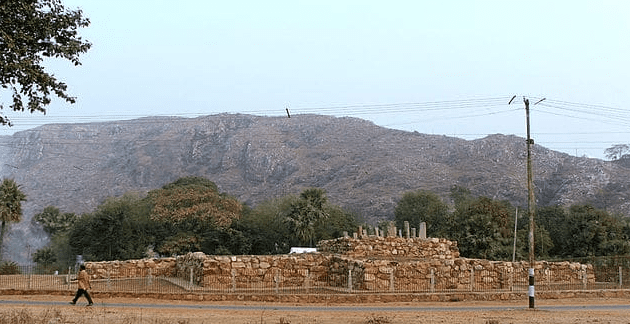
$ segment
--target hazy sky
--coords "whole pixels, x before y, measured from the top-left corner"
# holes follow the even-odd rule
[[[276,116],[283,116],[287,106],[294,115],[309,113],[364,118],[386,127],[473,139],[496,133],[526,135],[523,96],[530,97],[532,104],[542,98],[546,100],[531,108],[532,136],[538,144],[572,154],[602,157],[604,149],[618,143],[630,143],[630,18],[630,1],[337,1],[256,1],[62,0],[68,8],[80,7],[91,21],[91,26],[80,32],[94,46],[82,59],[83,65],[76,68],[65,62],[52,62],[48,64],[58,77],[66,81],[71,94],[78,97],[78,104],[70,105],[58,99],[50,106],[47,115],[9,114],[16,124],[12,129],[2,128],[1,135],[47,123],[66,123],[124,119],[153,115],[193,117],[224,112]],[[507,104],[512,95],[518,95],[511,106]]]

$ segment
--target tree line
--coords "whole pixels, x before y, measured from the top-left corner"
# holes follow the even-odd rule
[[[49,206],[33,217],[32,222],[50,236],[50,244],[34,253],[33,260],[41,267],[49,271],[66,269],[75,263],[76,255],[82,255],[84,260],[103,261],[133,259],[184,254],[191,251],[200,251],[213,255],[280,254],[288,253],[291,246],[314,246],[318,241],[339,237],[345,231],[351,231],[357,228],[358,222],[355,215],[329,202],[324,189],[309,188],[296,195],[290,195],[264,202],[252,209],[225,193],[220,193],[215,183],[207,179],[198,177],[185,177],[150,192],[144,197],[130,192],[118,198],[109,198],[92,212],[79,216],[72,213],[62,213],[57,207]]]
[[[427,223],[427,236],[447,238],[458,242],[460,253],[464,257],[494,260],[527,260],[529,252],[528,238],[529,234],[528,212],[524,209],[519,210],[508,201],[494,200],[484,196],[473,197],[467,189],[455,186],[451,190],[450,197],[453,205],[449,205],[441,198],[432,192],[421,190],[405,193],[395,208],[395,222],[400,229],[406,220],[411,224]],[[534,230],[535,254],[537,259],[559,259],[606,256],[628,255],[630,251],[630,224],[627,218],[596,208],[588,204],[576,204],[567,208],[560,206],[543,206],[536,209]],[[514,239],[516,235],[516,250],[514,250]]]
[[[360,222],[357,216],[329,202],[325,190],[317,188],[304,189],[299,195],[290,195],[265,201],[252,208],[225,193],[221,193],[213,181],[198,177],[185,177],[150,192],[144,197],[133,193],[108,198],[92,212],[81,215],[62,213],[56,206],[48,206],[32,218],[33,225],[48,234],[51,243],[33,254],[33,261],[47,271],[62,270],[75,264],[77,255],[82,255],[85,261],[103,261],[177,255],[195,251],[218,255],[263,254],[287,254],[292,246],[315,246],[319,240],[341,237],[344,231],[351,233],[361,224],[373,233],[371,226]],[[456,241],[463,257],[497,260],[526,260],[528,255],[528,218],[526,210],[519,210],[509,202],[471,194],[468,189],[454,186],[447,201],[433,192],[421,190],[404,193],[394,210],[394,221],[400,229],[406,220],[416,228],[422,222],[426,223],[428,237],[441,237]],[[629,255],[630,224],[626,218],[586,204],[567,207],[546,206],[536,209],[535,244],[536,259],[561,259],[600,256]],[[12,222],[19,221],[20,203],[26,199],[14,181],[5,179],[0,189],[2,196],[0,211],[4,230]],[[516,231],[516,250],[513,242]]]

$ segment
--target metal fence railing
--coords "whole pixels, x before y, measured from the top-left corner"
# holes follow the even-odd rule
[[[180,294],[198,293],[207,294],[313,294],[410,293],[477,292],[526,292],[528,288],[528,274],[524,271],[489,272],[485,270],[447,273],[440,272],[440,268],[435,268],[427,276],[395,271],[377,277],[364,273],[351,271],[327,275],[309,275],[301,277],[285,277],[278,275],[263,279],[253,277],[239,276],[234,273],[222,276],[205,275],[202,283],[196,283],[192,276],[153,276],[150,271],[139,272],[114,278],[92,279],[92,292],[102,292]],[[618,259],[592,260],[593,268],[590,278],[579,270],[566,269],[567,274],[547,268],[536,272],[536,291],[556,291],[602,289],[630,289],[630,258]],[[22,267],[21,274],[0,275],[0,289],[51,291],[67,291],[76,289],[76,273],[72,270],[64,274],[38,274],[35,268]]]

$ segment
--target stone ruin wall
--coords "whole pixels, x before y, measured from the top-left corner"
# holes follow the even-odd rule
[[[425,239],[419,238],[384,237],[380,236],[364,236],[360,238],[344,237],[331,240],[320,241],[318,245],[318,252],[326,254],[337,254],[356,259],[379,258],[406,258],[435,259],[442,260],[459,258],[459,251],[457,247],[457,242],[444,239],[432,238]]]
[[[315,253],[280,255],[216,256],[211,256],[197,251],[177,258],[178,260],[176,272],[178,277],[188,280],[192,279],[193,283],[202,287],[210,287],[220,289],[259,288],[310,287],[326,285],[331,265],[337,257]]]
[[[114,261],[90,262],[85,262],[86,268],[94,279],[111,279],[137,277],[158,276],[170,277],[176,274],[177,257],[168,257],[166,258],[157,258],[136,260]]]
[[[370,290],[404,290],[408,289],[421,291],[466,290],[482,290],[511,289],[516,286],[523,288],[528,286],[528,262],[514,262],[492,261],[477,259],[458,258],[447,260],[409,260],[405,262],[386,260],[366,260],[361,263],[363,278],[361,284],[355,287],[359,289]],[[541,261],[536,263],[535,270],[538,289],[569,283],[580,283],[585,285],[596,282],[592,266],[566,262],[551,262]]]
[[[413,238],[364,236],[360,238],[347,237],[320,242],[318,253],[279,255],[213,256],[198,252],[171,258],[86,263],[89,273],[96,279],[148,276],[162,276],[175,277],[198,286],[219,289],[260,288],[306,288],[327,287],[366,291],[401,290],[428,291],[450,289],[468,290],[509,289],[514,286],[527,286],[527,262],[510,262],[460,258],[456,243],[443,239],[427,239]],[[537,285],[541,290],[548,286],[566,283],[595,283],[595,278],[592,266],[575,263],[538,261],[535,266]]]

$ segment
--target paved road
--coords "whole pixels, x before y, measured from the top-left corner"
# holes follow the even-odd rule
[[[277,305],[270,304],[262,305],[225,305],[203,304],[149,304],[135,303],[131,304],[117,303],[100,303],[96,302],[94,307],[117,308],[143,308],[150,309],[154,308],[167,309],[191,309],[232,311],[251,311],[268,310],[298,312],[319,312],[323,311],[328,312],[436,312],[459,311],[498,311],[521,310],[529,309],[527,305],[519,306],[510,305],[506,306],[495,305],[489,306],[480,305],[476,306],[399,306],[303,306]],[[630,311],[630,304],[626,305],[606,305],[598,304],[596,305],[548,305],[537,307],[535,310],[552,311]],[[0,300],[0,305],[61,306],[70,306],[67,302],[51,301],[34,301]],[[75,308],[85,304],[79,303]]]

